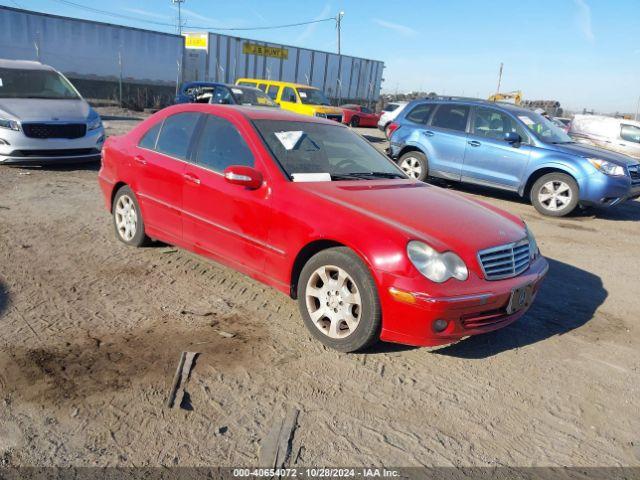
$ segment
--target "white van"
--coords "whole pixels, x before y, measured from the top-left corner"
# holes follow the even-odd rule
[[[597,115],[576,115],[570,125],[568,133],[576,142],[593,145],[627,155],[640,160],[640,122],[636,121]]]

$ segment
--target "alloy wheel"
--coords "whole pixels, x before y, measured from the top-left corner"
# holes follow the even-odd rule
[[[132,199],[128,195],[124,194],[119,197],[115,209],[115,221],[118,233],[123,240],[127,242],[131,240],[136,235],[137,221],[138,219],[135,205]]]
[[[553,180],[543,184],[538,193],[538,200],[543,207],[551,211],[560,211],[567,207],[572,199],[572,192],[570,186],[565,182],[557,180]]]
[[[314,325],[325,335],[334,339],[343,339],[352,334],[358,326],[362,311],[362,301],[357,285],[348,273],[339,267],[331,265],[324,265],[315,270],[310,276],[305,289],[305,296],[307,310]]]
[[[404,159],[403,160],[400,165],[401,169],[411,178],[418,179],[422,174],[422,167],[420,162],[418,158],[411,156]]]

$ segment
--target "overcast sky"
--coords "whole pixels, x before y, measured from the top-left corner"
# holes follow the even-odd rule
[[[580,110],[584,107],[605,112],[634,112],[640,95],[640,0],[524,0],[520,1],[432,0],[399,1],[387,0],[223,0],[185,0],[183,11],[186,31],[191,26],[208,26],[217,28],[267,26],[332,17],[344,10],[342,44],[342,53],[381,60],[386,64],[383,91],[425,90],[444,94],[486,97],[496,89],[500,61],[505,64],[501,91],[522,90],[526,99],[558,99],[566,109]],[[71,0],[75,3],[131,17],[120,18],[82,9],[62,0],[0,0],[3,4],[52,13],[170,32],[172,27],[157,25],[149,22],[176,23],[176,10],[170,0],[110,0],[106,2]],[[325,22],[285,29],[238,32],[240,36],[332,51],[336,49],[335,23]]]

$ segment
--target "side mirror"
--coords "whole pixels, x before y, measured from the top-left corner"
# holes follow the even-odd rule
[[[519,144],[523,141],[521,137],[518,133],[514,132],[506,132],[504,135],[504,139],[507,143],[512,144]]]
[[[231,165],[224,170],[224,177],[230,184],[240,185],[252,190],[258,189],[263,184],[263,176],[259,171],[251,167],[236,165]]]

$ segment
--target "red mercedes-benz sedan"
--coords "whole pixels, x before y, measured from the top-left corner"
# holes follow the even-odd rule
[[[117,238],[129,245],[140,246],[153,238],[188,249],[235,268],[297,299],[302,318],[313,335],[328,346],[346,352],[362,349],[379,339],[420,346],[443,345],[506,326],[526,313],[548,268],[528,227],[517,217],[467,197],[407,178],[393,162],[348,128],[334,122],[273,109],[197,104],[184,104],[163,109],[123,136],[110,137],[105,144],[99,178],[107,209],[112,213]]]

